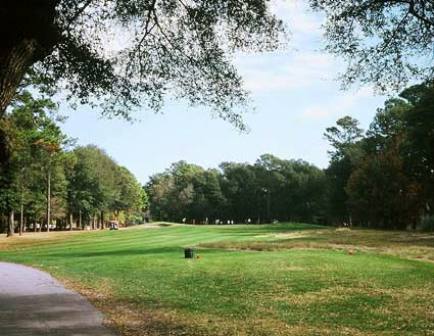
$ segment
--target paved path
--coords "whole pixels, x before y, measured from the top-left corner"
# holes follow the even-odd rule
[[[7,336],[115,336],[115,334],[102,325],[102,315],[83,297],[77,293],[66,289],[48,274],[32,268],[20,265],[0,262],[0,336]]]

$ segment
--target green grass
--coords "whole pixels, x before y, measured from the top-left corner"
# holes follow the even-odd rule
[[[137,228],[126,230],[68,234],[36,235],[8,240],[0,237],[0,260],[29,264],[48,271],[85,294],[112,319],[113,324],[126,335],[406,335],[434,335],[434,264],[426,261],[434,256],[434,236],[361,230],[335,230],[300,224],[280,224],[265,226],[165,226],[147,229]],[[183,247],[196,246],[201,259],[187,260],[183,259]]]

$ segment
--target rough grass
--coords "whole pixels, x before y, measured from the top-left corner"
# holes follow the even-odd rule
[[[201,244],[205,247],[241,250],[268,251],[275,251],[289,249],[329,249],[345,251],[350,254],[358,252],[372,252],[393,255],[408,259],[419,259],[434,262],[434,233],[416,233],[400,231],[386,231],[359,229],[347,229],[332,229],[312,230],[297,232],[290,232],[270,234],[264,240],[262,236],[260,240],[244,242],[225,241]]]
[[[117,231],[37,234],[9,239],[0,237],[0,259],[28,264],[47,270],[87,296],[109,317],[109,323],[126,335],[434,335],[434,262],[434,235],[362,230],[338,230],[300,224],[281,224],[266,226],[154,226],[150,229],[137,228]],[[183,260],[183,248],[187,246],[197,246],[200,259]]]

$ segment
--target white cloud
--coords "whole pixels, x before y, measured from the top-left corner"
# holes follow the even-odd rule
[[[336,117],[342,115],[349,115],[351,111],[356,105],[361,103],[365,98],[373,96],[373,90],[368,87],[364,87],[354,92],[346,92],[336,96],[329,102],[324,104],[318,105],[318,104],[308,107],[302,112],[301,117],[303,119],[322,119],[332,117]]]
[[[259,93],[291,90],[297,88],[303,88],[316,85],[320,82],[328,81],[332,82],[335,78],[340,69],[339,64],[331,55],[321,51],[321,17],[309,11],[305,0],[275,0],[272,5],[273,12],[287,23],[292,34],[289,44],[289,50],[282,50],[271,53],[249,54],[241,54],[236,57],[235,63],[243,77],[247,89],[255,93]]]
[[[333,82],[338,71],[338,66],[335,60],[329,55],[324,53],[312,51],[304,51],[302,52],[294,52],[266,55],[247,55],[237,58],[236,64],[244,79],[246,88],[256,93],[282,91],[318,85],[318,82]]]

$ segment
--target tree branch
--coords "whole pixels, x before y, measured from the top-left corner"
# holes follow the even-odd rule
[[[84,11],[91,3],[94,0],[86,0],[86,1],[82,7],[78,9],[76,13],[74,14],[72,18],[68,20],[68,23],[67,28],[69,28],[74,22]]]

